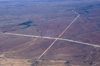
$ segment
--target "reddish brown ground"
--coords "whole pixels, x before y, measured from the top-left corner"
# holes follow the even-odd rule
[[[100,58],[100,48],[93,47],[91,46],[83,45],[75,43],[68,42],[62,41],[57,41],[51,49],[50,47],[50,50],[41,58],[44,59],[48,59],[63,60],[68,60],[72,61],[70,60],[77,61],[99,61],[100,60],[99,56]]]
[[[93,10],[89,11],[89,13],[86,13],[82,12],[85,13],[80,15],[80,16],[70,28],[63,34],[62,38],[70,39],[84,42],[93,44],[100,45],[100,21],[99,23],[100,19],[100,15],[99,10]]]
[[[81,2],[83,3],[78,2],[72,3],[70,1],[69,5],[68,3],[45,3],[36,4],[38,3],[28,3],[28,5],[24,2],[20,4],[25,4],[23,5],[18,4],[20,3],[13,4],[9,3],[5,5],[1,4],[0,4],[3,7],[0,6],[0,32],[6,32],[22,34],[33,35],[43,36],[58,37],[63,30],[70,24],[77,15],[73,12],[72,11],[75,7],[75,11],[76,11],[81,15],[60,38],[64,38],[74,40],[100,45],[100,12],[99,14],[100,8],[100,4],[99,4],[96,2],[89,2],[91,3],[85,2],[87,3]],[[11,58],[29,58],[33,59],[34,58],[38,58],[47,48],[54,40],[44,39],[33,38],[16,36],[12,36],[8,35],[0,34],[0,54],[5,54],[6,57]],[[61,60],[80,61],[95,61],[100,62],[100,48],[84,45],[69,42],[61,41],[57,41],[47,52],[41,59]],[[32,21],[31,26],[27,27],[24,25],[19,26],[17,25],[28,21]],[[92,4],[93,6],[93,7],[91,6]],[[97,4],[99,5],[96,5]]]
[[[46,15],[45,13],[45,16],[43,15],[39,15],[42,16],[42,18],[41,18],[37,20],[36,19],[32,20],[34,22],[31,24],[35,26],[31,26],[27,28],[23,28],[26,26],[19,26],[13,25],[15,26],[10,26],[3,28],[0,29],[1,32],[5,31],[9,32],[18,33],[32,35],[36,35],[40,36],[38,35],[42,36],[57,37],[61,34],[61,33],[72,21],[77,15],[73,12],[71,11],[65,11],[64,13],[60,12],[56,13],[50,13]],[[49,17],[47,19],[43,17],[45,17]]]
[[[52,40],[45,39],[31,38],[26,37],[12,36],[0,34],[0,52],[5,52],[5,56],[7,57],[16,58],[35,58],[39,56],[41,55],[39,54],[42,54],[45,49],[54,41]]]

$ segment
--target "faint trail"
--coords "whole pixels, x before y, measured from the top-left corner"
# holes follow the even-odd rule
[[[58,38],[62,36],[65,32],[67,29],[68,31],[68,29],[76,20],[80,15],[76,12],[77,11],[71,10],[73,11],[77,14],[79,15],[68,25],[70,26],[67,26],[65,30],[58,36]],[[55,39],[51,45],[40,55],[38,59],[39,59],[51,48],[58,39]]]
[[[91,66],[95,66],[99,64],[100,63],[97,63],[95,64]]]
[[[18,24],[22,22],[18,22],[16,23],[5,23],[7,24],[3,23],[5,24],[0,24],[0,26],[3,25],[15,24]]]

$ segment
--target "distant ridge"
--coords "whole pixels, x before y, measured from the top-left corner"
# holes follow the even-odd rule
[[[85,1],[83,0],[3,0],[6,1],[26,1],[39,2],[56,2],[69,1]],[[2,0],[0,0],[0,1],[4,1]]]
[[[31,2],[29,1],[34,2],[64,2],[64,1],[68,2],[72,1],[70,2],[75,1],[88,1],[86,0],[0,0],[0,2],[5,2],[3,3],[8,2]],[[98,0],[89,0],[92,1],[100,1]]]

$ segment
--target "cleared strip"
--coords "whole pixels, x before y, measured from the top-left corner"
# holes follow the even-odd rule
[[[65,32],[67,29],[68,31],[68,29],[77,19],[80,15],[75,11],[74,12],[79,15],[68,25],[70,26],[67,26],[63,32],[58,36],[58,38],[62,36]],[[42,53],[38,59],[39,59],[51,48],[58,39],[55,39],[55,41],[53,41],[53,43]]]
[[[31,35],[20,34],[12,33],[4,33],[0,32],[2,34],[13,35],[20,36],[29,37],[40,38],[49,39],[60,40],[72,42],[81,44],[88,45],[96,47],[100,47],[100,45],[98,45],[87,43],[82,42],[78,41],[76,41],[68,39],[58,38],[48,37],[44,37]]]

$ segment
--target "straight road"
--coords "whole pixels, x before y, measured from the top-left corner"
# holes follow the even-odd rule
[[[19,36],[29,37],[40,38],[48,39],[61,40],[71,42],[72,42],[80,44],[92,46],[96,47],[100,47],[100,45],[97,45],[88,43],[77,41],[72,40],[68,39],[58,38],[48,37],[44,37],[31,35],[20,34],[12,33],[4,33],[0,32],[0,34],[12,35]],[[51,45],[52,45],[52,44],[51,43]],[[50,47],[51,47],[51,46],[50,45]]]
[[[92,46],[96,47],[100,47],[100,45],[97,45],[83,42],[71,40],[70,39],[66,39],[60,38],[65,32],[66,31],[67,31],[70,26],[75,22],[80,15],[81,14],[79,14],[75,11],[74,12],[79,15],[70,23],[68,27],[66,27],[66,29],[60,34],[58,38],[50,37],[45,37],[32,35],[19,34],[13,33],[6,33],[8,32],[4,33],[0,32],[1,34],[14,35],[18,36],[31,37],[39,38],[50,39],[54,39],[54,40],[50,46],[40,55],[38,59],[39,59],[52,47],[57,40],[61,40],[71,42],[78,43],[79,44]]]
[[[66,31],[67,31],[69,27],[75,22],[80,15],[80,13],[79,15],[76,11],[72,10],[73,11],[78,15],[69,25],[69,26],[67,26],[63,32],[58,36],[58,38],[62,36],[65,32]],[[38,59],[39,59],[51,48],[55,43],[58,39],[55,39],[49,47],[40,55]]]

